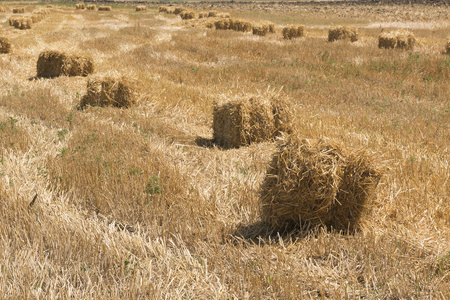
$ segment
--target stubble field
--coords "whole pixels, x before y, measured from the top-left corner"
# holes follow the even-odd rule
[[[199,20],[184,21],[177,15],[160,13],[156,7],[140,12],[125,7],[105,12],[78,10],[72,7],[54,5],[44,19],[28,30],[18,30],[8,24],[13,4],[6,2],[7,12],[0,12],[0,37],[7,37],[13,45],[12,53],[0,55],[0,298],[219,299],[412,299],[448,299],[450,295],[450,56],[443,53],[450,26],[450,9],[444,6],[332,5],[283,6],[279,5],[188,5],[198,11],[218,10],[251,22],[266,20],[275,23],[276,33],[262,37],[234,31],[209,29]],[[212,143],[213,104],[217,99],[273,94],[287,102],[296,135],[308,139],[329,138],[353,148],[363,147],[375,153],[384,169],[372,207],[363,217],[361,227],[354,235],[323,228],[297,228],[278,233],[261,221],[259,192],[277,143],[265,142],[226,151]],[[38,54],[49,49],[81,53],[92,56],[96,74],[120,74],[135,82],[139,102],[131,108],[93,107],[77,108],[86,90],[87,77],[35,78]],[[378,49],[378,34],[404,28],[413,32],[418,40],[414,50]],[[357,26],[360,40],[327,42],[328,28],[337,25]],[[284,41],[280,31],[286,24],[305,24],[306,37]],[[37,10],[39,6],[27,5],[26,12]]]

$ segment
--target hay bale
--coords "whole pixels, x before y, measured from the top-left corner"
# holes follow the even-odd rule
[[[167,13],[168,11],[168,7],[166,6],[160,6],[159,8],[159,12],[162,13]]]
[[[269,34],[269,25],[267,24],[262,23],[254,25],[253,24],[252,31],[253,35],[263,36],[267,35],[268,32]]]
[[[12,52],[11,51],[11,49],[12,45],[10,41],[6,38],[4,37],[0,37],[0,53],[4,54]]]
[[[48,5],[45,7],[49,8],[53,8],[53,5]]]
[[[312,226],[323,225],[330,226],[338,230],[355,230],[358,226],[362,213],[371,206],[369,202],[381,177],[381,170],[374,162],[373,155],[364,150],[351,151],[334,142],[321,140],[317,141],[305,140],[301,141],[296,137],[290,136],[278,145],[278,149],[273,158],[261,188],[261,209],[262,219],[278,229],[308,223]]]
[[[446,43],[444,47],[444,54],[446,54],[450,55],[450,37],[447,37],[447,39]]]
[[[184,11],[179,14],[181,18],[181,19],[186,20],[191,19],[195,19],[195,12],[193,11]]]
[[[395,48],[402,49],[411,49],[414,47],[416,40],[413,33],[405,30],[399,30],[397,31],[392,31],[388,33],[380,33],[378,41],[378,47],[380,48],[391,49]]]
[[[110,6],[99,6],[98,9],[98,11],[111,11],[112,9],[112,7]]]
[[[133,84],[124,77],[103,77],[93,76],[88,79],[87,86],[87,94],[81,98],[80,108],[83,108],[88,105],[95,106],[110,106],[122,108],[126,108],[130,107],[136,103],[136,99]]]
[[[1,6],[0,7],[0,13],[8,11],[6,9],[6,7],[2,6]]]
[[[87,10],[94,10],[95,11],[97,7],[95,6],[97,5],[92,4],[90,5],[88,5],[86,6]]]
[[[24,30],[33,28],[32,27],[33,22],[32,19],[29,17],[12,17],[10,18],[9,19],[9,24],[13,26],[17,29]]]
[[[17,8],[13,8],[12,12],[15,13],[25,13],[25,9],[22,7],[15,7]]]
[[[249,96],[242,99],[235,99],[216,102],[214,106],[213,121],[213,137],[215,142],[220,146],[227,148],[235,148],[248,145],[254,143],[271,140],[283,132],[289,132],[291,127],[290,122],[290,117],[285,107],[284,102],[275,97],[259,96]]]
[[[207,18],[208,16],[208,12],[199,12],[198,17],[199,19],[203,18]]]
[[[187,11],[187,9],[183,7],[175,7],[173,11],[173,14],[178,15],[182,13],[183,11]]]
[[[83,3],[80,3],[76,4],[76,9],[79,10],[84,10],[85,8],[85,4]]]
[[[216,17],[223,18],[230,18],[230,14],[228,13],[220,13],[216,15],[218,16]]]
[[[303,37],[304,35],[305,30],[305,26],[303,25],[291,25],[283,28],[282,32],[284,40],[285,39],[289,39],[289,40],[294,38]]]
[[[243,20],[235,19],[230,19],[231,23],[231,29],[236,31],[245,32],[251,32],[253,27],[251,23],[247,21]]]
[[[208,13],[208,17],[217,17],[218,13],[217,11],[209,11]]]
[[[338,27],[331,28],[329,31],[328,37],[328,41],[331,42],[338,40],[349,40],[352,42],[354,42],[358,40],[358,33],[357,28],[353,27],[342,26],[338,26]]]
[[[232,26],[232,21],[229,19],[221,19],[214,22],[215,29],[218,30],[230,30]]]
[[[63,75],[68,76],[86,76],[94,72],[94,67],[92,59],[88,57],[82,56],[75,54],[69,54],[61,52],[51,50],[40,53],[37,63],[37,77],[51,78]]]
[[[136,6],[136,11],[146,11],[148,9],[147,6],[139,5],[140,6]]]
[[[275,33],[275,25],[272,23],[268,23],[268,29],[269,33]]]

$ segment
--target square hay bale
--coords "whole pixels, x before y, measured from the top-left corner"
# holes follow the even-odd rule
[[[87,87],[87,94],[81,98],[80,108],[84,108],[88,105],[95,106],[111,106],[121,108],[127,108],[133,106],[136,102],[136,97],[134,89],[134,86],[131,81],[124,77],[113,77],[107,76],[103,77],[99,76],[92,76],[88,78]]]
[[[247,21],[243,20],[241,20],[231,19],[232,25],[232,29],[236,31],[245,32],[251,32],[253,27],[251,23]]]
[[[208,17],[217,17],[218,16],[218,12],[216,11],[209,11],[208,13]]]
[[[93,61],[91,58],[74,54],[67,54],[67,53],[49,50],[40,53],[37,63],[37,77],[50,78],[57,77],[62,75],[69,76],[86,76],[94,72],[94,66]]]
[[[0,53],[6,54],[11,52],[11,48],[12,44],[11,43],[8,39],[4,37],[0,37]]]
[[[2,6],[0,6],[0,13],[6,12],[6,7]]]
[[[191,19],[195,19],[195,12],[193,11],[186,11],[188,10],[184,11],[179,14],[181,18],[181,19],[186,20]]]
[[[354,42],[358,40],[358,33],[357,28],[353,27],[342,26],[338,26],[338,27],[331,28],[329,31],[328,37],[328,41],[331,42],[338,40],[349,40],[352,42]]]
[[[15,7],[17,8],[13,8],[12,12],[15,13],[25,13],[25,9],[22,7]]]
[[[320,140],[316,141],[302,140],[295,136],[291,136],[286,138],[280,143],[269,167],[260,191],[262,219],[278,229],[306,224],[313,226],[324,225],[332,227],[337,230],[352,231],[358,228],[361,215],[372,206],[370,202],[381,177],[381,168],[375,163],[374,154],[362,149],[354,151],[347,149],[335,142]]]
[[[198,17],[199,19],[203,18],[207,18],[208,16],[208,12],[199,12]]]
[[[159,8],[159,12],[162,13],[168,13],[168,7],[166,6],[160,6]]]
[[[88,5],[86,6],[87,10],[91,10],[95,11],[97,9],[96,5],[92,4],[90,5]]]
[[[269,34],[269,25],[267,24],[255,24],[257,25],[253,25],[252,30],[253,35],[263,36],[267,35],[268,32]]]
[[[85,4],[83,3],[77,3],[76,5],[76,9],[79,10],[84,10],[85,8]]]
[[[447,37],[447,39],[446,43],[444,47],[444,54],[446,54],[450,55],[450,37]]]
[[[248,96],[242,99],[235,99],[216,102],[214,106],[213,121],[213,140],[220,146],[226,148],[236,148],[254,143],[271,140],[283,132],[290,132],[291,129],[290,116],[286,108],[285,102],[275,97],[261,96]]]
[[[17,29],[23,30],[30,29],[31,29],[33,22],[31,18],[27,17],[13,17],[9,19],[9,23]]]
[[[149,8],[147,6],[139,5],[140,6],[136,6],[136,11],[145,11]]]
[[[392,31],[388,33],[380,33],[378,41],[378,47],[380,48],[391,49],[395,48],[402,49],[413,49],[416,41],[414,34],[408,31],[404,30],[399,30],[397,31]]]
[[[98,9],[98,11],[111,11],[112,9],[112,7],[110,6],[99,6]]]
[[[175,7],[173,11],[173,14],[178,15],[182,12],[187,10],[186,8],[182,7]]]
[[[219,13],[218,15],[217,13],[217,17],[222,18],[230,18],[231,17],[229,13]]]
[[[215,29],[218,30],[230,30],[232,26],[232,21],[229,19],[221,19],[215,22],[214,23]]]
[[[42,14],[37,13],[33,13],[30,17],[32,21],[32,23],[37,23],[41,21],[44,17],[44,15]]]
[[[303,37],[304,35],[305,30],[305,26],[303,25],[291,25],[283,28],[282,32],[284,40],[285,39],[289,39],[289,40],[294,38]]]

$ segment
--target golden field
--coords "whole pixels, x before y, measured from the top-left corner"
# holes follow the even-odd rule
[[[111,11],[82,10],[71,6],[54,5],[40,22],[25,30],[16,29],[7,23],[16,5],[5,1],[6,12],[0,12],[0,36],[11,41],[11,53],[0,54],[0,298],[159,299],[450,299],[450,56],[444,53],[450,29],[450,8],[444,6],[398,5],[340,5],[188,4],[196,12],[214,10],[248,22],[272,22],[276,32],[260,36],[242,32],[207,28],[207,19],[182,19],[149,6],[147,10],[113,7]],[[274,95],[283,101],[292,118],[294,134],[307,139],[332,139],[349,147],[370,150],[384,170],[369,211],[364,214],[358,231],[348,234],[328,228],[303,226],[277,231],[261,220],[261,187],[278,142],[264,142],[234,149],[223,149],[213,144],[213,106],[220,99],[243,98],[254,95]],[[48,49],[88,56],[93,60],[95,76],[121,77],[134,84],[137,104],[125,109],[113,107],[80,107],[90,76],[38,78],[36,67],[39,54]],[[379,34],[403,29],[412,32],[417,40],[413,49],[378,49]],[[328,30],[340,24],[358,28],[358,40],[328,42]],[[286,40],[281,33],[284,25],[305,25],[303,37]],[[39,5],[25,5],[25,14],[39,10]]]

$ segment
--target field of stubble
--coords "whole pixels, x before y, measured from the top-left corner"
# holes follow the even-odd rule
[[[450,8],[419,6],[277,6],[232,4],[218,7],[191,5],[198,10],[218,9],[240,18],[275,22],[277,33],[261,37],[246,33],[209,29],[174,15],[160,14],[156,8],[143,12],[118,7],[109,12],[78,11],[73,7],[54,6],[46,18],[29,30],[17,30],[6,23],[12,12],[0,13],[0,36],[7,37],[13,44],[12,54],[0,54],[0,298],[205,299],[412,299],[448,299],[450,295],[450,56],[442,54],[450,26]],[[259,189],[276,146],[270,142],[229,150],[204,146],[212,136],[213,101],[222,97],[271,92],[287,100],[297,134],[305,138],[333,138],[351,147],[364,147],[376,152],[387,168],[378,187],[375,208],[364,216],[361,230],[349,236],[322,228],[277,233],[260,221]],[[93,56],[96,74],[119,73],[137,82],[139,104],[129,109],[91,107],[81,111],[76,108],[86,91],[86,77],[59,77],[52,79],[35,79],[37,57],[45,49],[84,53]],[[419,42],[412,51],[378,49],[377,40],[379,33],[403,28],[413,31]],[[356,42],[327,42],[328,28],[334,25],[357,25],[361,38]],[[283,40],[280,32],[283,24],[306,24],[306,38]],[[26,6],[28,13],[38,7]]]

